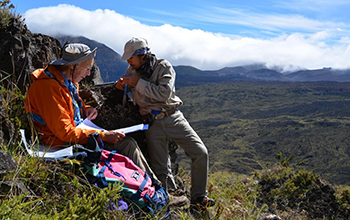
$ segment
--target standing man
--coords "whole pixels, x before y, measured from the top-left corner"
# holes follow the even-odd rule
[[[182,105],[182,101],[175,93],[175,80],[176,74],[171,64],[166,59],[159,59],[153,54],[150,51],[147,40],[143,38],[133,38],[125,44],[124,53],[121,59],[126,60],[129,64],[126,75],[118,80],[116,87],[123,90],[126,84],[131,89],[133,96],[134,104],[138,105],[141,116],[153,119],[152,125],[145,132],[149,154],[151,161],[152,168],[158,178],[167,189],[176,189],[176,185],[171,170],[167,142],[169,138],[177,143],[186,153],[192,162],[191,167],[191,204],[195,207],[209,207],[215,205],[215,201],[207,197],[207,193],[206,189],[207,185],[209,162],[207,149],[200,138],[190,125],[178,108]]]
[[[64,147],[76,144],[81,144],[83,145],[87,143],[88,135],[94,132],[98,132],[101,138],[105,143],[106,149],[116,149],[120,150],[122,154],[128,157],[144,171],[146,171],[150,176],[155,177],[135,140],[131,138],[125,138],[125,134],[111,130],[107,131],[84,129],[77,127],[86,117],[91,120],[95,119],[98,114],[97,109],[85,105],[78,93],[79,89],[78,83],[84,78],[89,75],[94,62],[94,57],[96,52],[96,48],[91,51],[87,45],[74,43],[64,45],[62,49],[62,58],[55,60],[44,68],[35,70],[31,75],[32,83],[25,98],[25,111],[32,116],[34,125],[40,139],[41,144],[52,147]]]

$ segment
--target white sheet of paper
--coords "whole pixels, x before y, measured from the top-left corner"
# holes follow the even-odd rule
[[[141,124],[133,126],[132,126],[125,128],[117,129],[114,131],[123,132],[125,134],[131,133],[137,131],[147,130],[148,128],[148,124]]]
[[[131,132],[146,130],[148,129],[148,124],[139,124],[137,125],[136,125],[124,128],[117,129],[114,131],[123,132],[125,133],[123,134],[133,133]],[[98,126],[91,121],[87,119],[85,119],[82,123],[77,126],[79,128],[85,129],[89,129],[106,130]]]
[[[34,146],[35,149],[32,150],[26,140],[25,133],[23,129],[20,129],[21,135],[26,149],[29,155],[33,156],[34,157],[55,158],[57,158],[67,156],[72,156],[73,154],[73,150],[72,146],[65,148],[58,148],[50,147],[42,145]]]
[[[93,123],[91,120],[89,120],[86,118],[83,122],[78,125],[77,128],[88,129],[102,130],[106,130],[102,128]]]

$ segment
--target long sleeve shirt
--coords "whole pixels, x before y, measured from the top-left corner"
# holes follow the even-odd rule
[[[176,73],[171,64],[167,60],[163,59],[159,59],[155,58],[155,62],[153,68],[153,73],[149,79],[144,75],[139,73],[133,68],[129,65],[127,72],[128,75],[133,75],[135,74],[140,77],[140,78],[136,86],[131,89],[133,96],[134,104],[138,105],[141,115],[145,115],[149,113],[153,110],[162,111],[167,111],[179,107],[183,104],[181,100],[175,93],[175,83]]]

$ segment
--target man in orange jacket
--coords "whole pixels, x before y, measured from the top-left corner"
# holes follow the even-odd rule
[[[79,96],[79,87],[78,83],[84,78],[89,75],[94,62],[94,57],[96,52],[96,48],[91,51],[87,45],[74,43],[64,45],[62,49],[62,58],[55,60],[44,68],[35,70],[31,75],[32,83],[27,94],[25,102],[25,108],[26,112],[32,115],[35,128],[40,137],[41,144],[53,147],[63,147],[76,144],[81,144],[83,145],[87,143],[88,135],[94,132],[98,133],[103,141],[108,143],[104,146],[108,149],[116,149],[120,150],[122,154],[132,159],[134,163],[151,176],[155,178],[155,176],[134,139],[130,138],[125,138],[125,134],[113,130],[107,131],[84,129],[77,127],[86,117],[91,120],[95,119],[98,114],[96,109],[86,105]]]

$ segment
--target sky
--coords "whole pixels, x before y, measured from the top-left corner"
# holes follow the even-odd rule
[[[282,68],[283,72],[294,71],[302,68],[315,69],[330,67],[337,69],[350,69],[350,1],[346,0],[247,0],[217,0],[216,2],[207,0],[146,1],[104,0],[96,1],[86,0],[11,0],[17,14],[22,14],[29,29],[32,33],[40,33],[52,36],[63,35],[83,36],[104,44],[122,56],[125,43],[133,37],[143,37],[147,39],[152,52],[158,57],[168,59],[174,66],[181,65],[189,65],[202,70],[216,70],[226,67],[231,67],[256,63],[263,63],[270,68],[277,67]]]

